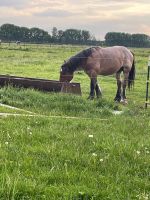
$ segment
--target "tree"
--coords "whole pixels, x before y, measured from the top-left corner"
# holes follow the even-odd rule
[[[58,33],[57,38],[59,43],[61,43],[63,40],[63,33],[65,33],[61,30],[59,30]]]
[[[65,39],[65,41],[68,45],[69,43],[72,44],[76,44],[78,40],[79,34],[78,30],[74,29],[68,29],[66,30],[65,30],[63,35]]]
[[[52,32],[52,40],[54,43],[58,41],[57,40],[58,32],[56,27],[53,27]]]
[[[150,37],[148,35],[142,34],[131,34],[127,33],[113,32],[108,32],[105,36],[105,41],[107,46],[120,45],[134,47],[150,47]]]
[[[85,30],[72,29],[68,29],[64,31],[62,30],[57,30],[57,28],[55,27],[53,27],[52,32],[52,36],[45,31],[41,29],[35,27],[30,29],[29,28],[16,26],[12,24],[5,24],[0,27],[0,39],[7,41],[14,41],[31,42],[38,43],[45,42],[49,42],[65,44],[85,44],[92,45],[92,44],[96,45],[97,43],[96,38],[95,40],[94,36],[92,37],[89,31]]]
[[[1,26],[0,31],[1,39],[8,41],[14,40],[18,40],[17,36],[18,38],[19,28],[18,27],[12,24],[5,24]]]
[[[150,37],[148,35],[142,34],[132,34],[132,45],[138,47],[150,47]]]
[[[37,28],[31,28],[29,31],[29,41],[32,42],[41,43],[46,42],[45,39],[48,39],[48,32],[45,31],[41,29]]]
[[[67,44],[88,44],[89,40],[90,42],[91,36],[90,34],[89,31],[84,30],[72,29],[68,29],[64,31],[63,36],[63,41]]]
[[[29,42],[30,30],[30,29],[25,27],[21,27],[21,32],[22,38],[20,40],[24,42]]]
[[[82,38],[83,42],[85,42],[86,43],[89,39],[90,41],[91,36],[89,32],[90,31],[82,30]]]

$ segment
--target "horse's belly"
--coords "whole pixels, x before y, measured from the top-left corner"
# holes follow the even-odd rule
[[[102,71],[98,74],[100,75],[104,75],[105,76],[114,74],[116,72],[112,71],[106,72],[107,71]]]
[[[99,74],[101,75],[105,75],[103,76],[107,75],[111,75],[117,72],[120,68],[121,67],[115,67],[117,66],[113,67],[113,66],[108,68],[106,65],[105,67],[101,68],[100,69]]]
[[[106,62],[101,62],[100,65],[100,69],[99,74],[102,75],[111,75],[115,73],[122,67],[122,63],[120,62],[116,62],[116,60],[112,60],[114,59],[107,61],[109,62],[104,61]]]

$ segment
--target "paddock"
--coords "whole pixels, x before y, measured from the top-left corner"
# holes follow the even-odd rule
[[[82,95],[78,95],[61,92],[61,85],[57,91],[44,91],[40,88],[33,88],[33,82],[36,81],[41,85],[41,81],[59,80],[60,68],[63,61],[86,47],[66,45],[62,46],[58,45],[53,45],[21,44],[18,46],[15,44],[6,44],[2,43],[0,47],[0,74],[6,74],[3,78],[3,85],[0,89],[0,140],[1,170],[0,174],[1,178],[1,187],[0,194],[3,199],[43,199],[51,197],[53,199],[134,199],[148,199],[150,188],[149,182],[150,150],[150,137],[149,132],[150,124],[149,120],[150,112],[149,105],[145,110],[146,89],[148,70],[147,65],[150,49],[131,49],[135,52],[136,68],[136,74],[134,88],[127,90],[128,104],[124,105],[123,104],[114,102],[113,98],[116,91],[116,81],[114,75],[110,76],[99,76],[98,81],[102,89],[102,98],[91,101],[86,98],[89,93],[89,79],[85,73],[81,71],[75,73],[73,82],[80,84]],[[26,77],[27,79],[26,84],[30,82],[25,89],[22,84]],[[10,84],[10,75],[16,83]],[[17,80],[21,81],[21,87]],[[3,87],[7,83],[10,85]],[[18,86],[12,87],[13,84]]]

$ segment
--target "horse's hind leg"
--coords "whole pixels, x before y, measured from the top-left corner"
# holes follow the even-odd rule
[[[122,94],[124,103],[125,102],[127,102],[126,93],[126,88],[128,80],[129,72],[125,70],[124,71],[124,75],[123,88],[123,93]]]
[[[122,85],[120,76],[121,70],[120,70],[116,73],[117,87],[117,92],[115,97],[114,100],[120,102],[122,98],[121,93],[121,83]]]
[[[102,95],[101,89],[100,88],[97,82],[95,88],[97,98],[100,98]]]

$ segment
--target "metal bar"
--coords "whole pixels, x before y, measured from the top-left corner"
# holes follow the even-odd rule
[[[147,109],[149,103],[148,98],[149,100],[149,84],[150,70],[150,59],[148,62],[148,69],[147,76],[146,89],[146,97],[145,108]]]
[[[5,86],[10,85],[20,87],[28,88],[32,88],[44,91],[53,92],[64,92],[63,88],[65,84],[66,90],[65,88],[65,93],[71,93],[81,95],[81,92],[80,83],[66,83],[58,81],[52,80],[42,79],[32,78],[22,77],[12,76],[0,75],[0,86]]]

